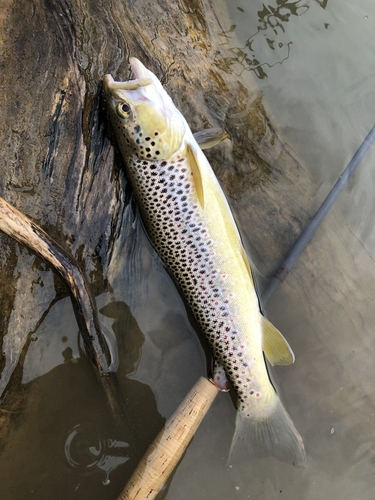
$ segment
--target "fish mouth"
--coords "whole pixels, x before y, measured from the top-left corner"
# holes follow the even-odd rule
[[[108,89],[112,84],[113,86],[114,81],[113,77],[109,74],[106,74],[103,78],[103,85],[105,89]]]
[[[148,71],[144,66],[137,58],[133,57],[129,58],[129,63],[135,79],[141,79],[149,77],[148,72]]]

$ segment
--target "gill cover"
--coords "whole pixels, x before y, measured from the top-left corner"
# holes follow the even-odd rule
[[[167,159],[179,149],[186,130],[185,121],[155,75],[150,71],[136,58],[131,58],[130,63],[135,79],[125,82],[115,82],[111,75],[105,75],[103,82],[104,93],[110,113],[111,121],[117,135],[125,138],[124,146],[129,148],[140,158],[151,161]]]

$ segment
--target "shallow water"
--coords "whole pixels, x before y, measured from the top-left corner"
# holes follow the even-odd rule
[[[268,308],[266,313],[288,339],[296,355],[296,364],[271,371],[285,404],[304,438],[308,460],[306,469],[295,468],[270,458],[227,466],[226,461],[234,427],[235,410],[228,394],[219,394],[172,479],[168,490],[160,495],[171,500],[251,498],[372,499],[374,486],[375,440],[374,348],[375,342],[373,298],[375,239],[373,227],[373,197],[375,147],[368,153],[325,221]],[[113,422],[91,367],[83,353],[71,304],[66,297],[51,307],[27,349],[20,389],[27,391],[27,399],[14,417],[1,457],[0,497],[13,500],[33,498],[114,498],[150,442],[200,375],[206,374],[206,359],[189,312],[143,233],[138,219],[134,225],[131,212],[123,221],[124,236],[116,244],[108,278],[110,292],[97,297],[102,322],[118,336],[120,358],[119,379],[128,400],[130,417],[127,429]],[[354,7],[350,1],[306,1],[266,4],[276,10],[270,17],[261,2],[227,2],[235,29],[223,35],[223,43],[231,44],[231,32],[245,45],[250,36],[254,52],[248,51],[248,57],[260,61],[255,67],[263,97],[283,136],[301,158],[317,188],[312,213],[322,201],[374,123],[374,49],[375,7],[367,0]],[[251,215],[246,210],[246,199],[232,203],[246,240],[251,240]],[[133,261],[126,261],[122,250],[129,236],[134,240]],[[281,262],[265,262],[258,256],[257,265],[261,272],[277,267]],[[234,71],[241,71],[239,47],[233,43]],[[46,285],[53,280],[49,270],[42,280]],[[0,412],[6,409],[6,398]],[[264,12],[258,21],[258,11]]]
[[[375,395],[372,381],[375,374],[373,360],[375,341],[374,318],[374,255],[373,202],[375,150],[373,146],[294,268],[267,308],[267,315],[287,337],[296,355],[296,364],[272,370],[279,391],[305,441],[308,463],[305,470],[267,459],[226,466],[226,456],[232,433],[233,413],[228,400],[220,394],[209,415],[203,423],[175,476],[167,497],[171,499],[262,498],[344,499],[359,498],[365,500],[373,498],[375,453]],[[305,208],[316,210],[374,124],[375,97],[374,48],[375,9],[372,2],[329,2],[306,1],[290,2],[227,2],[233,26],[222,38],[234,49],[233,71],[254,71],[264,99],[284,138],[306,165],[316,186],[314,206]],[[237,36],[243,46],[231,41],[231,32]],[[240,212],[243,207],[235,204],[234,209]],[[240,228],[247,234],[246,224]],[[274,262],[274,268],[282,262]]]

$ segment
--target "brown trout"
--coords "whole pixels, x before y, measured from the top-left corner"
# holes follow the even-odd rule
[[[103,82],[104,97],[112,126],[118,142],[144,223],[155,248],[182,291],[212,349],[215,361],[214,382],[222,391],[228,389],[227,378],[231,383],[237,395],[237,409],[236,426],[230,453],[237,451],[254,457],[271,456],[300,466],[306,461],[302,439],[282,404],[269,378],[263,352],[271,364],[288,364],[294,362],[294,356],[284,337],[261,314],[250,267],[241,239],[225,196],[204,154],[195,139],[185,119],[176,107],[156,76],[137,59],[131,57],[130,64],[135,79],[125,82],[115,82],[110,74],[105,76]]]

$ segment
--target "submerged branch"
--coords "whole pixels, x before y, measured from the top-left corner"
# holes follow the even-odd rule
[[[108,371],[111,363],[111,355],[107,344],[100,327],[96,305],[87,279],[79,264],[35,223],[13,207],[2,198],[0,198],[0,230],[21,244],[25,246],[40,257],[46,262],[51,265],[68,286],[72,296],[77,321],[89,356],[95,368],[99,379],[103,387],[113,412],[122,414],[124,410],[124,403],[115,372]]]

